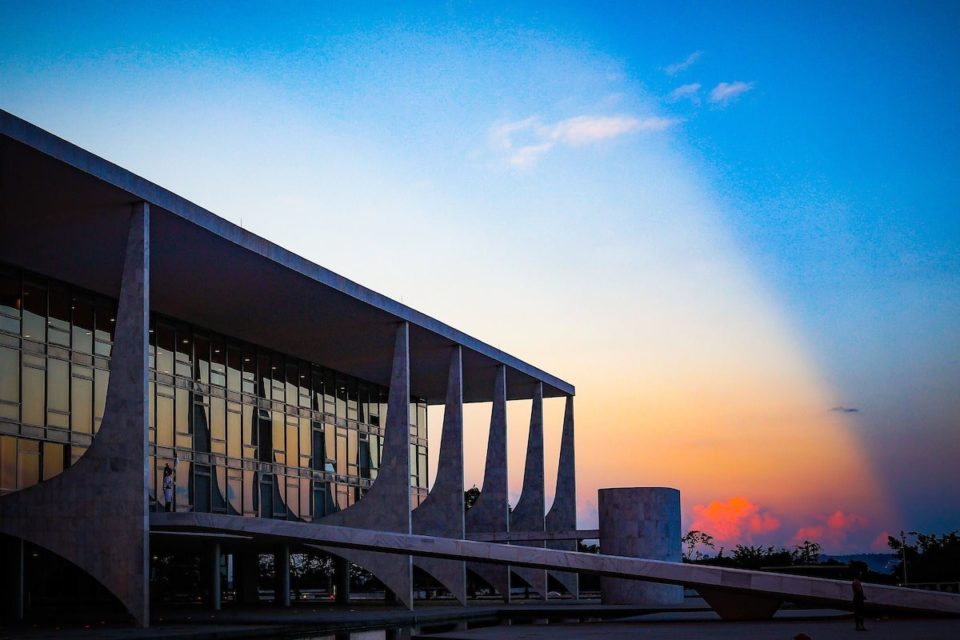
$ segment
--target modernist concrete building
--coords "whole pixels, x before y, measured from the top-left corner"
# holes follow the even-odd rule
[[[142,626],[149,622],[152,557],[162,548],[201,552],[208,605],[218,608],[225,553],[232,558],[238,599],[257,598],[258,556],[268,552],[274,556],[276,600],[289,605],[291,548],[324,549],[339,557],[341,583],[349,560],[371,571],[402,606],[413,607],[414,566],[464,602],[469,569],[509,600],[512,574],[543,595],[549,572],[568,593],[578,595],[577,571],[601,575],[610,602],[674,601],[681,592],[675,587],[630,587],[637,580],[694,587],[724,618],[770,616],[784,599],[846,607],[851,591],[846,582],[679,563],[679,494],[670,488],[600,490],[600,531],[576,530],[573,386],[489,345],[284,250],[101,158],[0,110],[0,623],[18,619],[42,596],[63,605],[68,583],[75,593],[101,594]],[[465,515],[463,485],[463,403],[488,401],[492,408],[482,493]],[[532,401],[522,492],[512,512],[507,495],[506,403],[520,399]],[[869,603],[911,611],[960,614],[960,596],[867,585]],[[545,514],[543,398],[566,398],[555,498]],[[438,467],[432,489],[427,488],[427,405],[444,404]],[[576,539],[600,536],[602,554],[574,553]],[[164,466],[177,469],[173,496],[164,497]]]
[[[576,528],[572,385],[468,335],[293,254],[133,174],[5,112],[0,112],[0,515],[8,618],[22,615],[30,579],[28,545],[56,554],[103,585],[141,625],[149,620],[150,548],[170,542],[163,518],[202,513],[298,523],[304,530],[329,525],[460,538],[518,531],[532,533],[532,544],[544,547],[544,530],[570,531]],[[462,601],[466,595],[464,562],[338,548],[335,553],[371,570],[403,605],[411,606],[414,562]],[[491,402],[492,415],[482,496],[464,519],[462,409],[464,402]],[[533,400],[523,494],[511,516],[507,499],[506,402]],[[545,515],[542,401],[566,397],[559,479],[553,508]],[[235,555],[240,584],[249,586],[262,540],[196,535],[179,536],[178,544],[202,545],[217,576],[225,543]],[[440,456],[433,491],[427,492],[427,406],[445,405]],[[509,599],[509,567],[470,566]],[[288,598],[287,545],[275,546],[281,599]],[[545,570],[516,569],[535,591],[546,592]],[[164,500],[163,469],[176,468],[174,496]],[[576,594],[575,575],[557,574],[563,585]],[[566,549],[576,541],[562,538],[548,543]],[[217,580],[211,598],[218,605]]]

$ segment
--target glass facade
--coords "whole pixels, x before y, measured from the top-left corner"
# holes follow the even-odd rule
[[[293,357],[248,344],[169,318],[153,315],[150,328],[149,437],[151,509],[164,509],[163,470],[167,464],[176,471],[171,509],[310,521],[354,504],[378,476],[387,408],[387,389]],[[62,471],[82,455],[99,429],[105,403],[116,302],[64,284],[0,265],[0,494],[25,488]],[[411,506],[417,506],[427,494],[427,404],[414,398],[410,406]]]

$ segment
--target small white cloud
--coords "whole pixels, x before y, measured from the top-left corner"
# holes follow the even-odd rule
[[[684,71],[694,64],[701,56],[701,51],[695,51],[682,61],[668,65],[663,69],[666,74],[672,76]]]
[[[641,131],[656,132],[665,130],[681,121],[676,118],[653,116],[643,118],[629,116],[577,116],[549,124],[543,123],[539,118],[533,117],[513,122],[499,123],[490,128],[489,136],[492,146],[507,153],[509,164],[519,167],[532,166],[545,154],[558,145],[579,147]]]
[[[641,121],[636,118],[623,116],[605,117],[580,116],[557,122],[551,129],[551,139],[574,146],[580,146],[630,133],[640,128]]]
[[[667,98],[671,102],[677,102],[681,100],[688,99],[698,105],[700,101],[699,92],[701,88],[701,84],[697,83],[690,83],[682,85],[671,91]]]
[[[710,93],[710,102],[720,104],[726,104],[737,97],[753,88],[753,83],[737,81],[729,83],[725,82],[718,83]]]

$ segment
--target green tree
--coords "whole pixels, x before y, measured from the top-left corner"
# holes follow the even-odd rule
[[[802,543],[797,545],[791,555],[792,563],[799,565],[814,565],[819,563],[819,559],[821,547],[818,543],[805,540]]]
[[[912,544],[891,536],[888,537],[888,546],[902,558],[894,570],[895,575],[902,577],[904,572],[903,559],[906,558],[907,570],[907,578],[910,583],[937,582],[960,582],[960,530],[940,535],[911,532],[907,533],[913,540]]]
[[[464,505],[465,511],[469,511],[472,507],[480,495],[480,489],[474,485],[469,489],[464,492]]]
[[[701,560],[705,557],[704,550],[707,548],[714,549],[714,538],[709,534],[705,532],[697,530],[691,530],[680,539],[685,548],[684,555],[685,560],[691,562]]]

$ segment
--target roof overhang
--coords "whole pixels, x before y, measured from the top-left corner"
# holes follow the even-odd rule
[[[536,382],[542,382],[545,398],[574,395],[574,386],[433,318],[356,283],[276,245],[132,173],[0,109],[0,260],[110,296],[118,297],[126,234],[133,203],[147,201],[151,209],[151,304],[152,310],[243,340],[309,360],[377,384],[388,385],[394,332],[398,322],[410,323],[411,393],[432,403],[444,402],[450,347],[463,346],[464,398],[467,402],[490,401],[496,365],[506,365],[508,399],[530,399]]]

